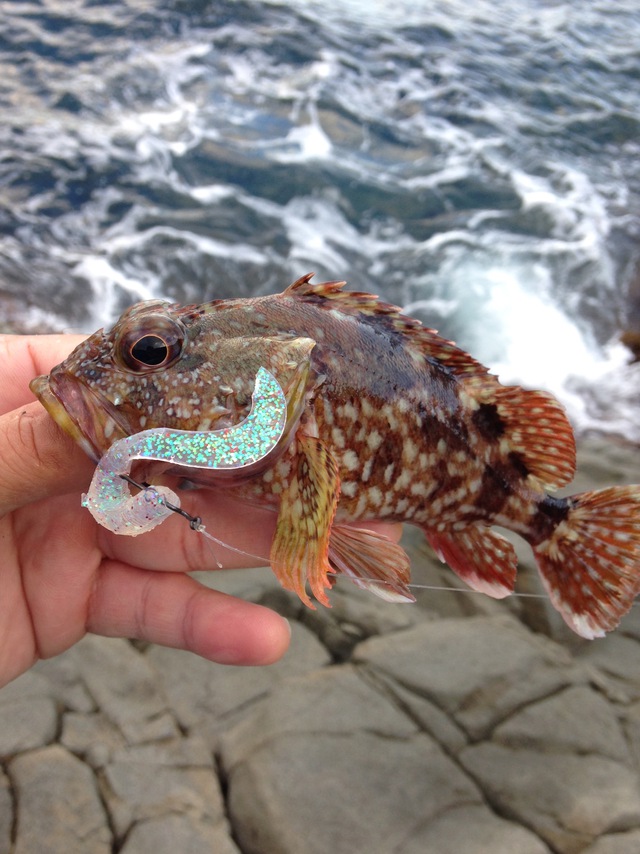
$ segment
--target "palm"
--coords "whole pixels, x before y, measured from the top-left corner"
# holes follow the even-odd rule
[[[61,360],[76,342],[69,336],[56,336],[27,339],[7,335],[0,340],[5,349],[6,378],[0,385],[0,518],[3,594],[0,600],[0,685],[26,670],[37,658],[55,655],[79,640],[85,632],[140,638],[189,649],[213,660],[241,664],[269,663],[282,655],[289,639],[285,622],[270,610],[206,589],[185,574],[188,570],[214,568],[216,561],[204,538],[193,533],[182,518],[168,519],[158,530],[138,538],[118,537],[100,529],[80,503],[80,492],[87,487],[92,467],[89,460],[65,438],[38,404],[29,403],[28,379]],[[241,515],[213,493],[188,494],[185,502],[194,513],[214,522],[219,538],[256,554],[267,554],[273,526],[271,514],[245,510]],[[216,548],[216,557],[228,566],[250,565],[235,554]],[[244,544],[247,529],[251,531],[251,545]]]

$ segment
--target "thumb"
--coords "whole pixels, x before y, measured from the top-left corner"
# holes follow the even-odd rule
[[[88,486],[95,465],[43,410],[39,403],[33,402],[0,416],[0,516],[24,505],[47,497],[84,489]]]

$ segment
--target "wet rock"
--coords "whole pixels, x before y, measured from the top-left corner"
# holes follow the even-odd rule
[[[574,492],[625,483],[640,483],[640,458],[635,447],[622,442],[617,442],[603,436],[593,435],[584,438],[579,442],[577,452],[577,472],[569,491]]]
[[[35,672],[27,672],[4,688],[0,693],[0,757],[4,758],[21,751],[44,746],[52,741],[55,737],[58,725],[58,715],[55,701],[52,696],[48,681]]]
[[[280,680],[324,666],[330,662],[328,651],[311,632],[298,624],[293,622],[291,645],[284,658],[276,664],[267,667],[247,668],[213,664],[183,651],[152,646],[147,654],[148,661],[154,668],[180,724],[187,729],[197,728],[199,733],[215,744],[219,733],[233,722],[238,711],[242,713],[244,709],[258,698],[267,694]]]
[[[320,608],[315,611],[307,610],[300,615],[303,623],[317,635],[325,646],[340,660],[347,658],[355,645],[367,637],[400,630],[410,627],[422,616],[411,603],[393,604],[384,601],[370,592],[358,589],[345,579],[339,579],[330,594],[331,608]]]
[[[637,854],[640,850],[640,830],[635,830],[627,833],[612,834],[603,836],[597,841],[583,850],[580,854]]]
[[[232,768],[228,778],[229,815],[243,854],[325,854],[329,851],[368,854],[398,850],[413,828],[426,824],[447,809],[460,804],[480,804],[480,794],[470,781],[432,740],[423,735],[391,740],[375,733],[360,731],[336,734],[325,732],[293,734],[277,737]]]
[[[392,688],[394,681],[427,699],[452,716],[456,723],[474,739],[485,736],[493,726],[517,708],[564,687],[571,679],[570,658],[565,650],[545,638],[533,635],[511,618],[499,616],[441,620],[422,624],[413,629],[380,638],[369,639],[356,648],[353,660],[366,664]]]
[[[635,641],[640,642],[640,608],[637,604],[622,618],[619,628],[620,633],[635,640]]]
[[[636,768],[640,769],[640,702],[636,702],[630,706],[625,708],[622,713],[623,728],[626,734],[628,743],[630,747],[630,755],[632,760],[635,764]]]
[[[95,779],[88,766],[57,744],[42,749],[24,753],[9,763],[9,774],[16,793],[17,813],[17,828],[15,854],[26,854],[46,850],[48,854],[111,854],[111,834],[105,813],[97,791]]]
[[[7,854],[11,851],[11,838],[13,826],[13,799],[10,782],[7,776],[0,769],[0,853]]]
[[[640,824],[640,788],[637,775],[621,763],[597,756],[576,756],[568,754],[542,754],[536,751],[511,749],[500,745],[485,743],[467,748],[459,756],[461,762],[483,790],[490,804],[502,814],[514,817],[535,831],[555,850],[564,854],[577,854],[599,835],[618,830],[627,830]]]
[[[364,680],[353,666],[345,665],[315,671],[282,683],[252,709],[248,716],[222,736],[220,759],[227,780],[230,817],[243,852],[268,852],[275,854],[337,851],[374,852],[394,851],[410,830],[458,802],[480,803],[477,789],[430,738],[418,734],[416,725],[394,705]]]
[[[456,725],[452,717],[426,698],[415,693],[396,682],[390,683],[383,677],[380,681],[380,688],[386,688],[388,693],[393,696],[397,704],[416,725],[443,746],[448,753],[455,754],[468,744],[468,738],[460,727]]]
[[[183,815],[197,823],[212,827],[224,821],[222,796],[210,753],[200,739],[178,739],[169,743],[129,747],[118,752],[103,771],[102,782],[103,795],[117,836],[122,839],[135,823],[172,814]]]
[[[603,674],[615,692],[619,694],[620,699],[628,701],[640,699],[640,681],[637,676],[640,671],[640,642],[619,632],[617,632],[586,646],[580,653],[580,660],[597,668]]]
[[[256,705],[244,719],[225,733],[221,740],[221,760],[227,772],[239,763],[250,759],[252,753],[262,748],[274,739],[302,733],[316,734],[325,729],[333,735],[367,731],[388,739],[409,738],[417,733],[417,726],[388,700],[363,680],[356,669],[351,664],[314,670],[302,676],[289,679],[274,688],[267,698]]]
[[[440,854],[517,854],[550,854],[550,849],[535,835],[521,826],[496,816],[484,806],[465,806],[447,811],[425,827],[413,832],[411,836],[402,844],[402,854],[425,854],[429,852]]]
[[[573,686],[557,694],[527,707],[496,728],[493,734],[493,741],[510,747],[527,748],[543,752],[565,751],[569,753],[582,754],[593,753],[623,761],[628,757],[628,750],[620,724],[613,708],[599,693],[586,686]]]
[[[124,737],[118,728],[101,712],[89,714],[85,714],[74,712],[69,712],[63,715],[60,743],[73,753],[80,756],[94,768],[100,768],[109,761],[114,751],[126,745]]]
[[[81,675],[78,665],[78,656],[81,656],[83,640],[80,645],[52,659],[38,662],[30,672],[38,675],[47,681],[50,695],[56,700],[59,705],[67,710],[86,713],[95,711],[96,705],[94,700],[89,693]]]
[[[169,713],[166,700],[158,688],[155,674],[144,656],[125,640],[111,638],[104,638],[88,635],[73,651],[79,670],[88,690],[105,715],[116,724],[128,742],[132,744],[176,736],[178,732],[174,719]]]
[[[161,818],[137,823],[128,835],[124,844],[120,850],[121,854],[241,854],[223,826],[213,826],[178,815],[169,815]]]

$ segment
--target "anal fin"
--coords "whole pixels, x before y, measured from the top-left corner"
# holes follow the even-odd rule
[[[448,564],[453,571],[473,589],[497,599],[503,598],[511,594],[514,588],[517,568],[517,559],[513,545],[500,534],[481,524],[471,524],[460,530],[445,532],[425,530],[426,537],[442,561]]]
[[[386,601],[396,603],[414,602],[415,598],[410,591],[408,585],[410,578],[410,561],[403,548],[382,534],[366,529],[342,525],[334,525],[331,534],[329,550],[329,560],[335,571],[348,577],[354,584],[375,594]]]
[[[306,590],[307,581],[315,598],[325,606],[330,604],[324,591],[332,585],[327,576],[331,569],[328,558],[330,532],[338,501],[340,489],[340,482],[337,465],[330,451],[319,439],[298,434],[295,439],[295,453],[291,472],[284,486],[270,558],[273,570],[283,587],[296,593],[304,604],[310,608],[314,607]]]

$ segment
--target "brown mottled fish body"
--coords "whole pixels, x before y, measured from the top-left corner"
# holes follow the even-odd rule
[[[401,547],[366,529],[366,521],[382,519],[420,525],[440,557],[474,588],[499,598],[512,592],[517,568],[514,547],[490,527],[498,524],[523,536],[532,546],[550,598],[572,629],[589,638],[614,627],[640,590],[640,488],[620,487],[565,499],[551,497],[545,490],[567,485],[575,470],[575,445],[572,430],[560,405],[549,394],[504,386],[470,355],[371,295],[343,291],[343,283],[312,284],[306,275],[280,295],[216,302],[184,309],[153,301],[130,309],[110,332],[96,332],[48,377],[34,381],[34,389],[54,417],[97,459],[118,437],[159,426],[202,431],[234,424],[247,415],[258,367],[272,371],[288,397],[286,434],[262,468],[247,479],[227,475],[221,484],[245,501],[272,507],[279,515],[270,560],[281,583],[311,605],[305,586],[325,605],[330,573],[340,572],[391,601],[410,600],[408,560]]]

